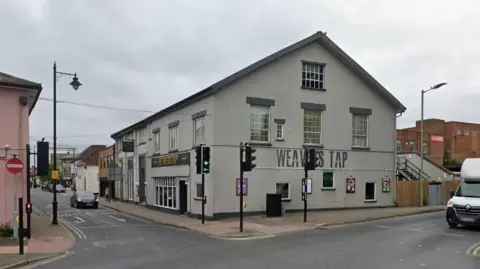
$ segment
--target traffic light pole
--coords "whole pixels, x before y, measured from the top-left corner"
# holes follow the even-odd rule
[[[202,144],[201,149],[201,162],[202,166],[201,183],[201,195],[202,195],[201,220],[202,224],[206,223],[205,222],[205,175],[203,169],[203,150],[204,148]]]
[[[303,191],[302,189],[303,195],[304,208],[303,213],[303,221],[306,222],[307,222],[307,187],[308,169],[307,165],[308,159],[308,151],[306,148],[304,153],[305,157],[304,170],[304,177],[302,180],[302,185]]]
[[[31,170],[30,157],[31,153],[30,146],[28,143],[26,146],[27,153],[26,155],[27,157],[26,164],[27,169],[26,174],[27,179],[26,183],[27,183],[26,203],[29,204],[31,203],[31,189],[32,185],[30,181],[32,176],[31,173],[30,168]],[[26,218],[27,224],[26,236],[29,240],[31,237],[31,212],[27,211],[27,220]],[[24,205],[19,205],[22,206]]]
[[[243,232],[243,176],[244,172],[243,161],[244,163],[243,157],[244,147],[243,142],[240,142],[240,192],[239,207],[240,213],[239,224],[239,228],[240,232]]]

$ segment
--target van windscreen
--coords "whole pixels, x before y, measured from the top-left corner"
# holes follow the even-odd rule
[[[457,191],[456,196],[463,197],[473,197],[480,198],[480,182],[478,181],[464,181],[459,187]]]

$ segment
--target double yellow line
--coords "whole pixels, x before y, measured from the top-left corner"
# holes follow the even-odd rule
[[[466,252],[467,255],[478,256],[480,257],[480,243],[476,243],[478,244],[475,244],[469,248]]]

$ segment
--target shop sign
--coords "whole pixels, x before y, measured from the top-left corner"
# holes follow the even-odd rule
[[[181,152],[183,153],[167,154],[168,155],[152,156],[151,159],[151,167],[153,168],[169,166],[184,165],[190,165],[190,152]]]

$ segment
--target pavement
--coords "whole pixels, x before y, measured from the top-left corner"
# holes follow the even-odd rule
[[[53,258],[64,253],[74,245],[75,240],[72,234],[63,225],[55,226],[51,225],[51,219],[47,216],[41,216],[37,214],[32,214],[31,218],[32,226],[32,238],[24,241],[24,255],[19,255],[18,240],[7,240],[0,242],[0,269],[16,267],[31,263]]]
[[[315,229],[322,227],[342,224],[362,222],[395,217],[427,213],[430,212],[445,211],[445,206],[414,207],[366,209],[308,212],[307,217],[307,222],[303,223],[303,213],[289,213],[280,218],[268,218],[264,216],[245,217],[244,222],[244,232],[239,233],[239,222],[238,218],[233,218],[217,221],[207,221],[202,225],[200,220],[156,211],[137,205],[115,201],[107,202],[102,198],[100,198],[100,203],[103,207],[126,213],[140,218],[149,220],[166,225],[193,230],[205,233],[220,239],[233,240],[261,239],[287,233]]]
[[[187,269],[192,268],[225,269],[265,268],[288,269],[294,267],[298,268],[375,269],[446,268],[480,269],[480,231],[462,228],[450,229],[445,222],[444,212],[436,212],[351,224],[341,224],[337,221],[318,226],[314,229],[304,230],[256,240],[233,241],[216,239],[214,235],[192,229],[181,228],[178,224],[172,225],[164,225],[158,222],[108,208],[76,210],[69,207],[67,196],[59,196],[59,220],[66,223],[77,238],[75,246],[70,251],[74,254],[64,256],[43,264],[34,265],[26,268],[113,269],[138,269],[163,267]],[[46,192],[31,192],[35,207],[40,208],[45,215],[49,215],[51,194]],[[325,222],[323,218],[327,216],[332,218],[340,213],[322,212],[329,215],[309,215],[309,221]],[[359,217],[342,218],[343,222],[359,221]],[[266,221],[261,218],[249,218],[247,223]],[[377,213],[368,217],[384,217],[385,214]],[[198,220],[184,218],[185,224],[191,220],[198,224]],[[137,209],[137,216],[140,206],[130,205]],[[298,222],[296,214],[290,216]],[[374,214],[364,212],[356,214]],[[285,224],[275,223],[280,226]]]

